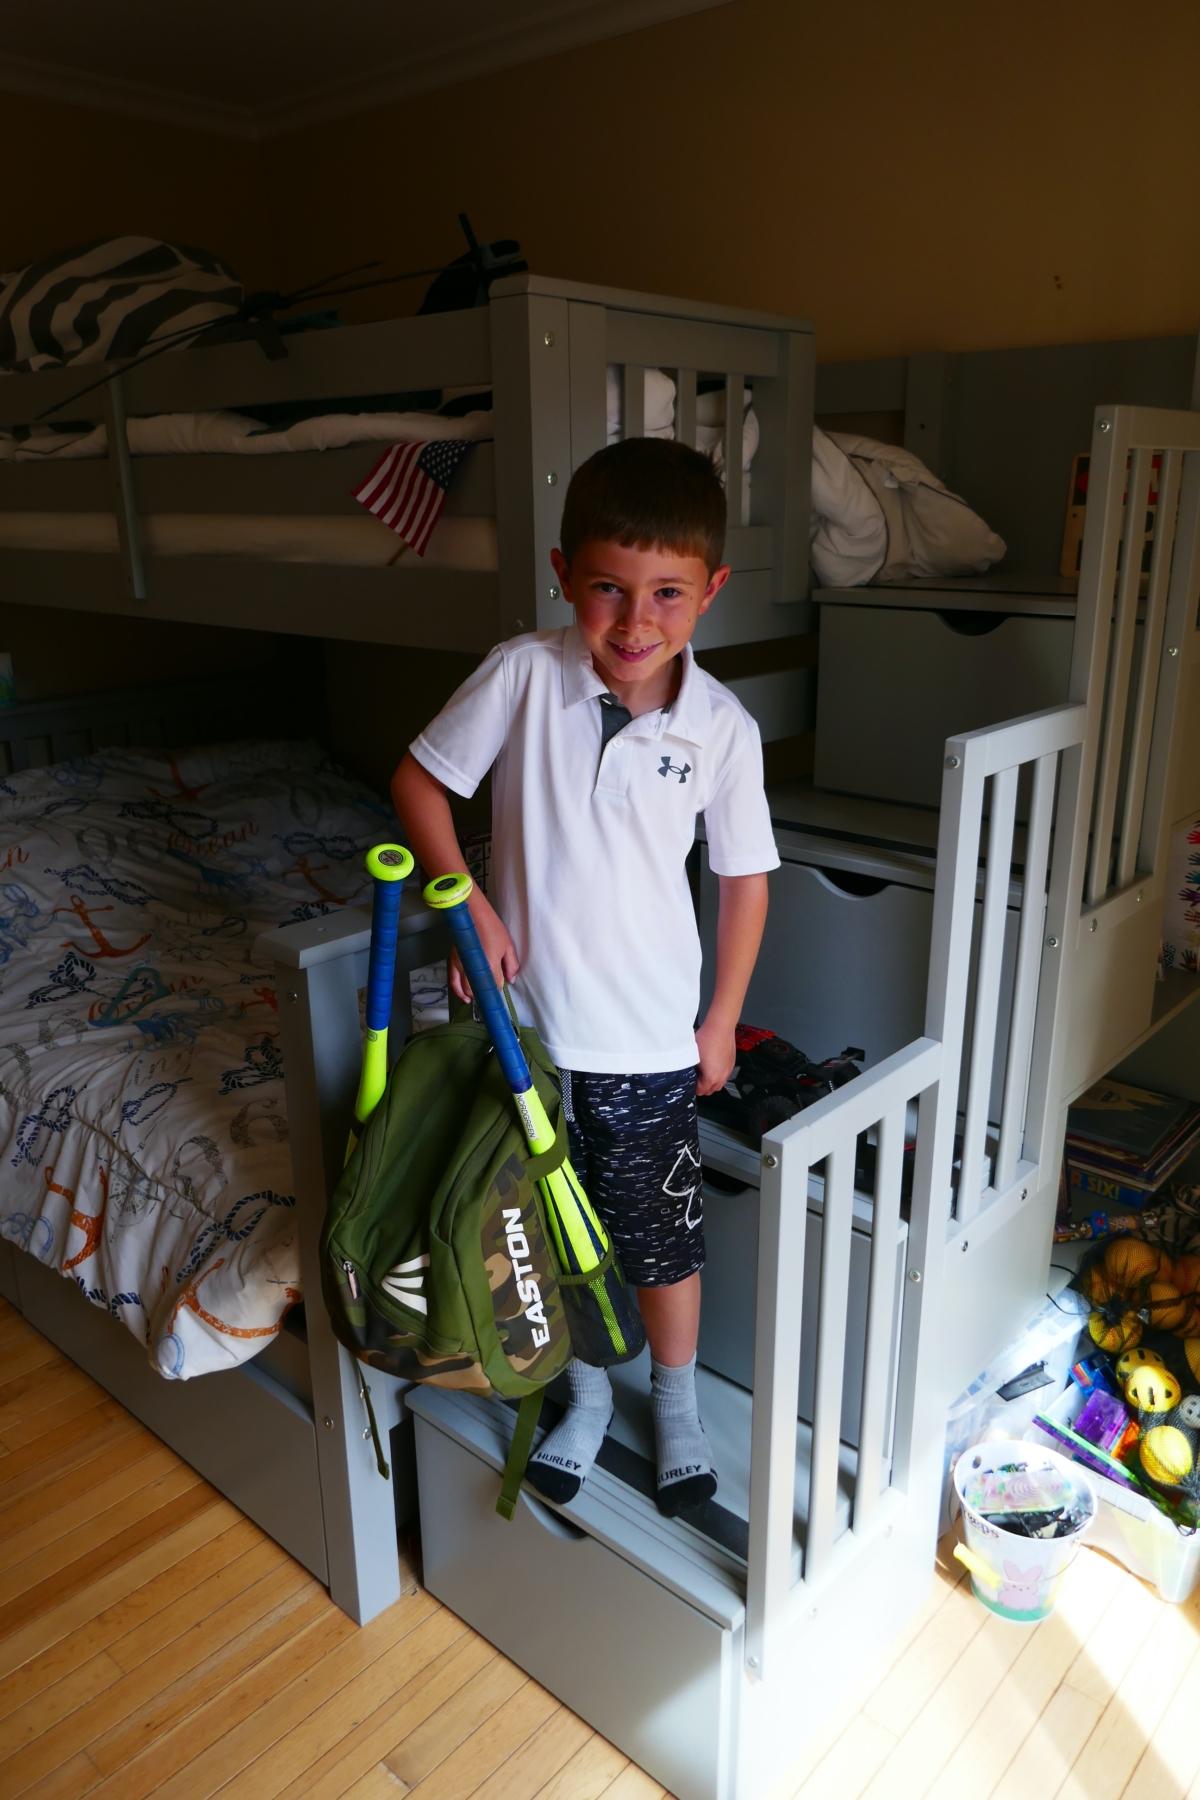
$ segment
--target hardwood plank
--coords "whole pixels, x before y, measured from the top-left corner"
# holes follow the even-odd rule
[[[357,1780],[351,1788],[344,1790],[344,1800],[396,1800],[409,1792],[402,1781],[383,1764],[378,1764]]]
[[[155,1481],[164,1472],[177,1470],[182,1466],[179,1459],[167,1446],[159,1444],[134,1463],[120,1465],[104,1480],[97,1483],[85,1494],[59,1504],[55,1494],[46,1497],[43,1509],[37,1518],[20,1530],[5,1534],[0,1541],[0,1572],[7,1571],[33,1551],[71,1533],[78,1525],[85,1524],[108,1509],[127,1504],[143,1483]],[[3,1479],[0,1475],[0,1501],[2,1505]]]
[[[13,1712],[104,1648],[122,1668],[121,1646],[126,1629],[149,1616],[152,1623],[161,1605],[167,1609],[198,1586],[208,1587],[214,1575],[218,1580],[227,1562],[237,1558],[238,1550],[251,1532],[261,1536],[248,1521],[241,1521],[204,1548],[203,1556],[184,1558],[108,1608],[105,1612],[72,1630],[8,1674],[0,1687],[0,1715]]]
[[[4,1360],[3,1380],[0,1384],[0,1405],[4,1404],[9,1397],[6,1391],[10,1384],[55,1361],[60,1354],[54,1345],[34,1331],[29,1340],[11,1348]]]
[[[13,1417],[8,1425],[0,1431],[0,1441],[7,1450],[16,1450],[46,1432],[56,1431],[78,1417],[98,1409],[108,1398],[103,1389],[85,1377],[80,1383],[71,1385],[54,1401],[23,1417]]]
[[[111,1774],[166,1737],[175,1727],[216,1700],[293,1635],[320,1617],[322,1590],[298,1565],[291,1563],[272,1570],[215,1612],[201,1616],[192,1628],[124,1677],[109,1706],[94,1722],[96,1729],[83,1739],[101,1772]],[[204,1746],[199,1738],[191,1755]]]
[[[27,1745],[45,1733],[56,1728],[67,1715],[104,1693],[120,1676],[120,1669],[105,1652],[101,1652],[71,1672],[69,1677],[45,1689],[24,1707],[9,1714],[0,1725],[0,1772],[6,1784],[12,1776],[7,1760],[15,1756]]]
[[[238,1535],[237,1551],[202,1577],[203,1595],[196,1595],[191,1585],[174,1599],[164,1595],[163,1604],[115,1640],[110,1653],[124,1672],[130,1673],[197,1625],[198,1614],[207,1619],[218,1612],[238,1595],[248,1592],[264,1577],[277,1569],[295,1566],[287,1552],[246,1520],[246,1530]]]
[[[64,1504],[84,1494],[113,1467],[115,1457],[126,1460],[130,1452],[140,1456],[140,1445],[155,1441],[143,1427],[126,1415],[127,1424],[112,1418],[98,1428],[87,1443],[72,1447],[59,1459],[49,1456],[11,1482],[5,1476],[0,1494],[0,1529],[18,1531],[41,1516],[50,1497],[45,1490],[51,1486],[54,1504]]]
[[[929,1800],[968,1800],[968,1796],[989,1797],[1077,1657],[1080,1644],[1088,1643],[1120,1581],[1115,1565],[1085,1553],[1079,1554],[1065,1576],[1052,1614],[1038,1626],[1026,1628],[1026,1640],[1007,1675],[996,1686],[974,1722],[929,1789]]]
[[[411,1792],[422,1800],[459,1800],[462,1795],[476,1795],[478,1788],[517,1752],[560,1709],[554,1697],[530,1679],[512,1697],[473,1732]]]
[[[129,1555],[152,1545],[160,1538],[170,1536],[184,1523],[209,1509],[214,1492],[204,1483],[192,1485],[144,1519],[136,1521],[92,1553],[80,1557],[39,1581],[33,1588],[0,1606],[0,1639],[15,1626],[53,1608],[73,1594],[86,1591],[109,1571],[121,1571]]]
[[[88,1414],[74,1421],[61,1431],[42,1434],[10,1454],[4,1466],[3,1501],[5,1512],[17,1500],[83,1464],[99,1460],[105,1452],[139,1435],[151,1436],[118,1402],[110,1398],[95,1410],[98,1418],[95,1422]]]
[[[402,1644],[436,1604],[427,1593],[401,1599],[360,1629],[353,1629],[317,1662],[284,1686],[273,1683],[263,1692],[258,1708],[238,1725],[225,1731],[209,1750],[190,1763],[184,1773],[191,1787],[167,1785],[161,1792],[164,1800],[173,1792],[188,1800],[198,1787],[205,1791],[239,1791],[254,1799],[256,1791],[252,1783],[237,1788],[236,1777],[308,1719],[318,1709],[355,1682],[384,1654]]]
[[[582,1747],[596,1735],[588,1725],[562,1705],[557,1705],[544,1724],[499,1768],[474,1791],[473,1800],[530,1800],[531,1796],[543,1794],[548,1780],[560,1773]]]
[[[489,1645],[444,1608],[424,1623],[406,1644],[412,1661],[409,1679],[395,1691],[380,1700],[351,1736],[335,1743],[302,1775],[283,1790],[283,1800],[336,1800],[343,1792],[345,1780],[365,1773],[483,1667],[494,1653]]]
[[[80,1753],[25,1791],[22,1800],[78,1800],[91,1791],[99,1777],[85,1753]]]
[[[5,1567],[0,1572],[0,1605],[29,1590],[66,1563],[98,1551],[130,1527],[197,1485],[202,1477],[184,1465],[165,1446],[137,1463],[126,1478],[131,1488],[123,1497],[110,1491],[105,1498],[99,1488],[72,1507],[54,1509],[3,1545]]]
[[[975,1600],[966,1583],[957,1584],[908,1649],[864,1704],[862,1713],[900,1738],[966,1652],[988,1615]]]
[[[216,1695],[164,1734],[153,1739],[134,1760],[123,1763],[94,1790],[100,1800],[146,1800],[149,1795],[195,1800],[199,1790],[188,1766],[289,1680],[297,1673],[316,1662],[356,1627],[319,1592],[301,1595],[300,1604],[286,1617],[266,1621],[272,1637],[280,1637],[267,1654],[248,1654],[243,1679],[232,1685],[223,1680]]]
[[[936,1690],[936,1705],[923,1705],[900,1734],[895,1748],[863,1791],[868,1800],[879,1800],[901,1793],[924,1793],[952,1754],[1023,1647],[1025,1635],[1014,1630],[1011,1623],[990,1614],[968,1594],[963,1601],[985,1616],[983,1626],[971,1635],[963,1651]],[[872,1708],[864,1708],[864,1716],[870,1716]]]
[[[247,1800],[271,1800],[295,1783],[308,1795],[319,1775],[336,1771],[340,1780],[352,1778],[379,1760],[380,1750],[369,1745],[377,1736],[385,1748],[395,1736],[381,1737],[375,1715],[402,1691],[416,1685],[420,1674],[465,1628],[426,1594],[423,1607],[412,1606],[408,1616],[408,1629],[353,1678],[348,1678],[310,1711],[281,1739],[262,1749],[226,1787],[228,1800],[243,1794]]]
[[[627,1763],[625,1768],[604,1793],[604,1800],[663,1800],[665,1792],[661,1785],[632,1763]]]
[[[893,1751],[897,1741],[893,1732],[861,1713],[853,1722],[853,1728],[843,1732],[796,1794],[800,1800],[846,1800],[847,1796],[861,1794]]]
[[[211,1506],[188,1525],[43,1616],[32,1621],[0,1644],[0,1679],[72,1631],[101,1614],[116,1601],[134,1592],[153,1576],[190,1555],[241,1519],[234,1507],[214,1494]]]
[[[87,1393],[95,1396],[97,1403],[104,1403],[111,1398],[96,1382],[64,1358],[60,1364],[38,1369],[20,1380],[0,1384],[0,1431],[7,1432],[22,1423],[37,1419],[42,1413],[70,1396]]]
[[[1186,1605],[1172,1606],[1159,1603],[1154,1628],[1141,1655],[1135,1656],[1058,1792],[1062,1800],[1118,1800],[1171,1701],[1193,1653],[1200,1595],[1194,1595]]]
[[[1182,1800],[1200,1771],[1200,1732],[1196,1729],[1200,1714],[1200,1652],[1194,1652],[1178,1688],[1134,1770],[1122,1800]]]
[[[390,1751],[382,1761],[411,1788],[415,1787],[501,1706],[507,1704],[529,1678],[494,1650],[475,1676]]]
[[[612,1783],[628,1764],[628,1758],[607,1740],[593,1733],[581,1748],[545,1786],[537,1791],[535,1800],[596,1800],[610,1789]]]

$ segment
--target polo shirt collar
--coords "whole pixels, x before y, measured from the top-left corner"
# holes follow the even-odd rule
[[[681,653],[682,673],[679,691],[670,708],[657,714],[658,722],[657,734],[664,731],[687,742],[701,744],[705,742],[711,719],[711,707],[707,690],[689,642]],[[566,707],[601,696],[610,691],[593,666],[590,653],[577,627],[573,625],[565,628],[562,666],[563,702]]]

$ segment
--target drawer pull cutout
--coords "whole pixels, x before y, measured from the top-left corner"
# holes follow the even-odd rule
[[[946,628],[962,637],[978,637],[987,635],[1000,627],[1010,615],[997,611],[953,611],[937,609],[935,614]]]

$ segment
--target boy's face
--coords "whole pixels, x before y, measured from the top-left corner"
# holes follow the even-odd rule
[[[729,566],[722,565],[710,573],[704,559],[665,548],[638,549],[602,539],[583,544],[569,565],[558,549],[550,553],[564,596],[574,608],[578,627],[590,652],[596,672],[631,710],[639,712],[670,703],[677,686],[675,659],[693,635],[697,623],[729,576]]]

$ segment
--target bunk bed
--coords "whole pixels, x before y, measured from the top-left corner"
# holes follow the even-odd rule
[[[414,1417],[427,1586],[685,1800],[745,1800],[769,1791],[851,1681],[860,1680],[922,1601],[932,1566],[947,1402],[1042,1292],[1067,1098],[1155,1021],[1154,941],[1168,825],[1196,783],[1194,696],[1200,681],[1200,426],[1189,412],[1103,405],[1090,428],[1091,488],[1066,692],[1031,714],[948,732],[937,807],[902,806],[901,847],[932,862],[928,977],[921,1021],[858,1078],[752,1145],[706,1129],[705,1164],[723,1181],[737,1226],[736,1291],[710,1295],[707,1313],[741,1321],[702,1352],[702,1404],[727,1481],[717,1504],[693,1521],[662,1521],[645,1478],[648,1445],[633,1374],[622,1386],[610,1449],[576,1503],[555,1509],[526,1494],[511,1525],[491,1511],[512,1415],[472,1396],[371,1380],[377,1412]],[[545,572],[564,475],[603,439],[606,368],[620,365],[626,431],[642,428],[646,366],[676,371],[679,435],[693,436],[692,377],[716,372],[725,382],[731,501],[740,500],[742,385],[751,376],[762,439],[754,464],[750,524],[730,534],[737,584],[712,617],[713,646],[771,642],[806,628],[807,475],[812,416],[811,344],[790,322],[527,279],[496,291],[487,314],[366,329],[396,333],[389,386],[490,383],[495,397],[494,499],[498,571],[249,569],[224,561],[219,591],[194,558],[136,557],[135,466],[117,483],[125,556],[27,551],[11,556],[24,600],[472,650],[522,626],[557,624],[563,610]],[[367,937],[363,917],[341,912],[269,933],[279,1004],[305,1288],[315,1292],[317,1226],[342,1157],[355,1076]],[[397,1593],[394,1483],[379,1479],[362,1424],[359,1368],[310,1317],[302,1414],[332,1593],[359,1620],[377,1613]],[[212,394],[172,370],[141,408],[225,404],[255,382],[286,389],[288,371],[260,371],[238,350]],[[817,791],[792,829],[878,853],[860,810],[878,801]],[[1122,539],[1158,455],[1163,475],[1146,594]],[[742,687],[769,736],[794,727],[784,686],[768,671]],[[347,370],[305,372],[311,391],[346,393]],[[10,1257],[5,1278],[24,1290],[23,1259]]]

